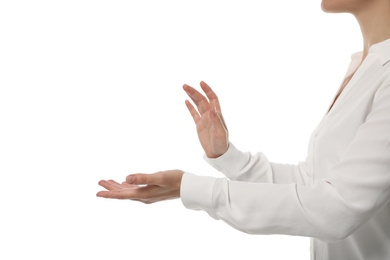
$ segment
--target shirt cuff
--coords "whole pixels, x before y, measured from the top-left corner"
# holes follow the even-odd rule
[[[216,158],[208,158],[204,152],[203,156],[204,160],[209,164],[229,178],[234,179],[238,175],[240,171],[248,162],[250,158],[250,153],[245,153],[239,150],[229,141],[228,149],[225,153],[220,156]]]
[[[189,209],[196,210],[203,210],[207,212],[210,216],[216,219],[219,219],[214,209],[213,204],[213,197],[214,185],[217,179],[217,178],[206,176],[198,176],[188,172],[185,172],[182,177],[180,189],[180,194],[181,200],[184,206]]]

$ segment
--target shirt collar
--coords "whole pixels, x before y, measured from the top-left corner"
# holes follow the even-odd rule
[[[390,60],[390,38],[374,44],[373,43],[370,47],[368,53],[374,53],[378,54],[382,65],[383,66],[389,62]],[[353,59],[361,60],[363,53],[363,51],[358,51],[360,52],[356,52],[351,55],[351,59],[355,60]]]
[[[369,53],[378,53],[381,60],[382,66],[383,66],[390,61],[390,38],[388,39],[371,45],[369,49]]]

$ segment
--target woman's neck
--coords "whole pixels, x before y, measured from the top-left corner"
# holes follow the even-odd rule
[[[357,20],[360,26],[363,38],[363,55],[362,62],[368,54],[370,46],[374,44],[385,40],[390,38],[390,1],[386,0],[372,0],[376,2],[374,3],[372,2],[364,8],[360,8],[353,14]]]

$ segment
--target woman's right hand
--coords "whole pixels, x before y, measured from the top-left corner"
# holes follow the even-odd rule
[[[183,88],[198,108],[198,112],[193,106],[190,101],[186,100],[185,103],[195,122],[199,139],[202,146],[208,158],[216,158],[227,152],[229,141],[228,134],[228,130],[223,118],[219,102],[217,96],[207,84],[203,80],[200,84],[202,88],[209,100],[196,90],[188,85],[184,84]]]

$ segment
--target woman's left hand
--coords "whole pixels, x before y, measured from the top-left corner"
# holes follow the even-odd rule
[[[126,181],[121,183],[121,184],[113,180],[101,180],[98,184],[108,190],[106,191],[99,191],[95,196],[107,198],[124,199],[129,199],[142,202],[148,204],[160,201],[172,199],[180,198],[180,189],[181,181],[184,171],[180,170],[168,170],[166,171],[162,171],[151,174],[132,174],[126,177]]]

